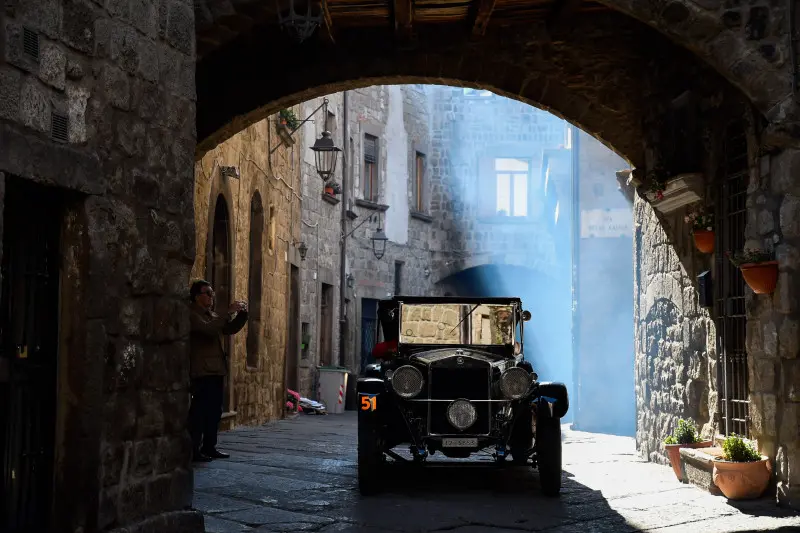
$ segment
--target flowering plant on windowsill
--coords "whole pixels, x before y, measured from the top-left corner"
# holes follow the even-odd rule
[[[666,189],[669,175],[661,165],[656,165],[647,175],[650,184],[649,191],[652,192],[657,200],[661,200],[664,196],[663,194]]]

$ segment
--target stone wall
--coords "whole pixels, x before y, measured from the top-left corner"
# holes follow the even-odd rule
[[[249,300],[251,315],[262,317],[259,322],[252,321],[229,342],[230,375],[228,412],[224,428],[239,425],[257,425],[282,416],[285,399],[284,377],[290,317],[288,311],[289,284],[288,270],[300,232],[300,160],[298,147],[284,145],[276,131],[277,115],[249,127],[207,153],[195,166],[196,256],[191,278],[201,278],[211,281],[212,237],[209,233],[209,226],[213,227],[216,202],[221,194],[229,208],[229,231],[233,253],[232,268],[232,293],[229,301],[215,301],[217,312],[224,312],[232,300]],[[262,273],[260,301],[253,301],[249,289],[250,285],[251,243],[253,202],[260,206],[263,217],[261,251]],[[220,168],[232,166],[238,170],[239,177],[223,177]]]
[[[639,452],[651,461],[667,463],[663,441],[676,427],[678,418],[692,418],[707,437],[712,434],[716,404],[716,341],[714,325],[708,311],[699,307],[695,279],[700,269],[693,266],[691,237],[680,213],[667,220],[672,231],[668,235],[652,206],[637,196],[634,201],[633,218],[635,226],[634,241],[634,378],[636,398],[636,441]]]
[[[751,407],[751,432],[758,442],[760,451],[770,456],[775,462],[778,501],[794,507],[800,506],[800,377],[798,316],[800,315],[800,299],[797,288],[798,248],[800,244],[800,190],[797,179],[800,159],[800,152],[792,149],[759,156],[752,150],[751,178],[748,193],[748,221],[746,229],[746,246],[774,251],[779,267],[778,285],[773,295],[757,295],[748,290],[747,309],[747,354],[749,366],[749,384]]]
[[[67,274],[60,299],[73,304],[62,318],[56,456],[54,523],[57,531],[106,530],[120,526],[133,533],[149,528],[176,531],[202,531],[202,518],[191,507],[192,479],[186,420],[188,402],[186,284],[194,255],[192,191],[192,170],[195,144],[194,17],[191,1],[174,0],[161,3],[161,8],[148,1],[134,8],[130,3],[6,1],[0,15],[0,172],[62,189],[66,206],[64,270]],[[42,513],[50,510],[42,500]]]

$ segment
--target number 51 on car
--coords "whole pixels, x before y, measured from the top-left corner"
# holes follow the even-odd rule
[[[376,408],[376,403],[377,397],[373,395],[361,395],[361,411],[374,411]]]

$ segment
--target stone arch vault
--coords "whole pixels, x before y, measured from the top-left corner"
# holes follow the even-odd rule
[[[645,163],[646,115],[662,113],[669,102],[687,90],[735,89],[777,128],[793,121],[792,74],[784,35],[789,18],[777,8],[760,26],[750,13],[723,12],[719,2],[606,0],[602,2],[555,2],[539,14],[521,13],[513,23],[509,10],[491,2],[476,2],[459,17],[431,20],[420,7],[414,7],[410,16],[402,15],[400,3],[385,14],[365,10],[358,24],[349,12],[325,5],[326,22],[311,39],[296,45],[277,26],[277,13],[268,9],[252,14],[244,2],[201,2],[196,6],[197,60],[197,114],[198,156],[246,126],[286,106],[325,94],[377,84],[425,83],[479,87],[547,109],[594,135],[637,167]]]

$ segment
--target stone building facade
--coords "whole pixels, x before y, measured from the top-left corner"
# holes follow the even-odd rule
[[[12,498],[0,497],[0,530],[18,526],[34,531],[93,532],[125,527],[125,531],[202,531],[202,516],[192,509],[191,447],[186,429],[188,405],[188,342],[187,284],[195,253],[193,204],[193,156],[196,143],[194,14],[191,2],[144,3],[7,1],[0,10],[0,205],[3,220],[3,309],[13,300],[15,317],[27,311],[48,328],[9,329],[9,316],[2,317],[3,349],[0,358],[0,453],[18,462],[0,471],[2,487],[14,487],[16,498],[32,503],[19,514],[4,506]],[[27,444],[44,452],[34,461],[21,459],[27,450],[8,446],[7,428],[38,428],[46,429]],[[40,299],[24,296],[17,266],[27,264],[37,269]],[[16,405],[9,400],[27,395],[39,400]]]
[[[347,171],[350,203],[347,207],[346,310],[347,324],[344,355],[339,357],[340,313],[340,240],[342,233],[341,193],[325,194],[323,181],[317,176],[311,147],[323,130],[324,120],[318,117],[306,124],[303,172],[303,211],[302,238],[309,249],[303,266],[303,301],[301,306],[302,352],[298,365],[300,392],[315,396],[318,366],[340,366],[357,375],[362,370],[380,334],[377,324],[377,302],[398,293],[410,295],[430,294],[434,291],[430,257],[435,240],[428,208],[430,193],[427,177],[430,136],[427,101],[423,87],[410,85],[373,87],[329,95],[328,128],[338,146],[344,146],[345,129],[349,139],[347,152],[343,154],[335,181],[342,185],[341,172]],[[371,237],[381,227],[388,237],[384,255],[379,259],[374,255]],[[303,117],[310,115],[322,102],[318,99],[303,103]],[[343,115],[346,97],[348,116]],[[421,187],[415,186],[418,171]]]
[[[330,131],[337,146],[344,147],[342,98],[339,94],[329,95],[328,117],[323,117],[321,110],[303,126],[303,134],[300,142],[302,207],[300,229],[301,240],[307,248],[305,259],[301,263],[300,338],[296,340],[301,348],[298,360],[286,362],[297,366],[296,382],[288,381],[288,386],[295,386],[298,392],[313,399],[317,398],[318,366],[339,365],[339,269],[341,226],[341,193],[332,195],[325,194],[323,181],[317,174],[312,146],[326,128]],[[321,98],[305,102],[299,106],[301,119],[308,117],[323,103]],[[337,183],[342,184],[342,169],[346,155],[342,153],[339,157],[336,174],[333,178]]]
[[[291,347],[289,340],[292,290],[291,277],[299,262],[297,250],[300,234],[301,206],[300,181],[301,159],[297,139],[287,136],[278,116],[272,116],[243,130],[209,152],[195,166],[196,257],[192,271],[192,279],[205,279],[211,282],[216,292],[216,308],[224,312],[234,300],[248,300],[249,318],[246,327],[228,341],[229,369],[222,428],[259,424],[282,416],[285,399],[285,362]],[[299,282],[294,289],[299,296]]]
[[[672,103],[672,116],[692,116],[692,120],[679,119],[663,123],[646,141],[651,148],[647,169],[666,177],[681,176],[659,201],[642,186],[634,197],[634,301],[637,417],[636,440],[643,457],[664,462],[663,439],[674,429],[678,417],[689,417],[698,422],[707,437],[737,433],[754,438],[760,451],[775,461],[776,500],[782,504],[798,506],[797,466],[800,455],[796,386],[797,375],[798,335],[795,325],[799,303],[794,288],[795,256],[794,149],[776,147],[757,113],[736,93],[711,84],[713,77],[708,85],[679,95]],[[759,248],[773,254],[779,265],[778,283],[774,294],[755,294],[744,282],[740,271],[725,256],[747,248]],[[684,216],[693,206],[704,206],[715,215],[716,246],[713,254],[702,254],[696,249]],[[691,137],[703,139],[689,147]],[[674,90],[666,86],[654,90]]]

